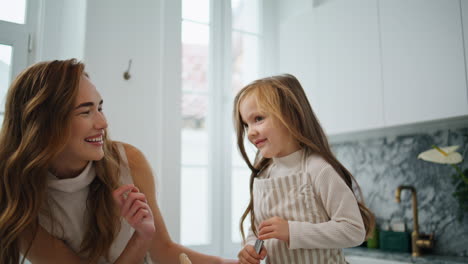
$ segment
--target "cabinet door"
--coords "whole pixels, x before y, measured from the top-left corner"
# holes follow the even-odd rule
[[[468,114],[467,92],[465,74],[464,56],[460,10],[460,2],[456,0],[392,0],[390,1],[380,1],[380,16],[381,28],[385,121],[387,126],[411,123],[464,115]]]
[[[377,0],[362,0],[357,5],[354,1],[340,0],[328,0],[316,5],[314,9],[305,12],[283,23],[280,28],[280,70],[296,74],[306,90],[312,106],[323,126],[327,134],[334,134],[380,127],[384,125],[383,118],[381,70],[380,61],[377,10]]]
[[[314,11],[311,9],[288,19],[279,25],[279,69],[281,73],[290,73],[297,77],[307,94],[313,110],[317,112],[320,99],[318,88],[318,78],[317,35]]]
[[[327,133],[332,134],[362,130],[381,127],[384,125],[383,118],[383,104],[381,69],[379,48],[378,15],[378,8],[376,0],[351,1],[347,0],[324,1],[316,7],[318,37],[318,58],[319,64],[318,73],[319,105],[318,114]]]

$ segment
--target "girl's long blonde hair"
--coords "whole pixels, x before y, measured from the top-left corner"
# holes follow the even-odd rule
[[[240,114],[239,108],[242,100],[248,96],[254,96],[260,110],[271,114],[285,126],[305,151],[306,155],[316,153],[326,160],[337,172],[356,196],[365,227],[368,237],[375,224],[375,219],[372,213],[364,204],[361,191],[356,181],[352,175],[336,158],[332,152],[325,134],[308,101],[305,93],[299,81],[293,76],[289,74],[285,74],[261,79],[254,81],[239,91],[234,101],[234,111],[233,111],[238,148],[243,158],[251,170],[250,185],[250,201],[246,209],[241,218],[240,229],[242,236],[245,242],[245,235],[243,227],[243,223],[250,213],[251,230],[257,235],[257,231],[255,225],[255,213],[253,209],[253,186],[255,177],[265,168],[271,163],[271,159],[262,157],[258,150],[253,164],[249,159],[246,153],[244,145],[244,140],[246,133],[246,127]]]
[[[71,60],[43,62],[35,64],[22,72],[13,82],[7,94],[4,119],[0,134],[0,264],[17,264],[20,260],[20,235],[29,230],[33,230],[31,241],[27,241],[28,248],[23,253],[26,257],[39,226],[38,217],[41,210],[50,211],[47,201],[47,186],[46,177],[51,163],[64,148],[69,138],[72,113],[77,95],[80,79],[85,73],[83,64],[71,58]],[[119,166],[121,159],[115,144],[105,136],[104,141],[105,158],[94,163],[97,176],[90,186],[87,204],[87,226],[80,252],[86,255],[91,263],[96,263],[101,256],[108,257],[109,249],[120,228],[118,209],[112,198],[112,191],[119,186]]]

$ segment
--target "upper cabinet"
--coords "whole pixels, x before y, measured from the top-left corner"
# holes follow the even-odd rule
[[[380,127],[384,125],[383,119],[381,70],[380,61],[377,4],[375,0],[359,1],[359,5],[351,1],[345,0],[323,1],[318,5],[282,23],[280,29],[280,72],[289,72],[295,74],[304,86],[312,106],[323,126],[327,134],[333,134]]]
[[[300,13],[282,11],[279,34],[280,48],[279,70],[297,75],[307,92],[312,105],[327,134],[337,134],[427,121],[468,115],[467,73],[465,65],[465,54],[468,50],[468,40],[462,38],[468,37],[468,0],[362,0],[358,1],[340,0],[323,0],[316,1]]]
[[[468,114],[468,106],[465,65],[460,6],[460,2],[452,0],[393,0],[391,1],[379,1],[380,25],[382,54],[385,125],[390,126],[460,116]]]
[[[378,18],[377,13],[378,7],[375,0],[361,0],[358,5],[355,1],[343,0],[325,1],[315,9],[317,27],[318,59],[318,91],[316,95],[320,99],[317,105],[317,113],[327,133],[332,134],[380,127],[384,125],[382,104],[383,100],[381,67],[380,62]]]
[[[315,20],[315,16],[312,9],[308,9],[307,11],[295,16],[280,24],[279,33],[279,69],[281,73],[290,73],[294,75],[298,78],[307,94],[313,109],[317,112],[321,96],[319,95],[320,91],[318,88],[318,63],[317,32]]]

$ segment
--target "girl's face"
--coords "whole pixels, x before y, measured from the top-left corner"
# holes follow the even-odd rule
[[[69,140],[65,148],[59,156],[59,159],[66,164],[68,164],[72,167],[85,166],[89,160],[100,160],[104,157],[103,144],[104,129],[107,128],[107,122],[102,110],[103,101],[95,86],[90,81],[87,77],[82,76],[80,80],[78,94],[75,101],[74,109],[72,113],[71,131]]]
[[[246,126],[248,132],[247,135],[250,142],[257,147],[264,158],[282,157],[286,156],[300,149],[299,143],[294,139],[292,135],[280,121],[271,114],[260,111],[257,104],[254,96],[247,96],[240,102],[239,109],[242,120]]]

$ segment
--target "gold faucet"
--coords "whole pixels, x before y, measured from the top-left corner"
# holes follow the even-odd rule
[[[417,200],[416,189],[412,186],[402,186],[397,187],[395,194],[396,202],[400,203],[400,197],[402,189],[409,189],[412,193],[412,198],[413,220],[413,231],[411,236],[412,244],[412,256],[416,257],[421,256],[421,249],[426,248],[430,249],[433,248],[434,242],[434,238],[433,234],[427,235],[419,233],[418,215]]]

